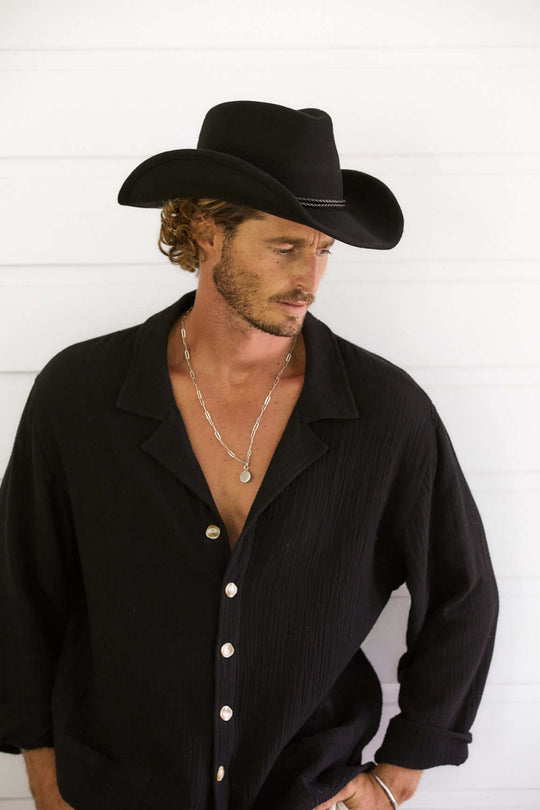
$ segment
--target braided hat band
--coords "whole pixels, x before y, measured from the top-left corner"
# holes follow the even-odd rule
[[[321,199],[313,198],[295,197],[302,205],[314,207],[323,207],[327,206],[334,207],[341,207],[346,205],[346,200],[341,200]]]

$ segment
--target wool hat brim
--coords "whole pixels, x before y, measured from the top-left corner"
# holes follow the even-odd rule
[[[188,148],[161,152],[143,161],[125,179],[118,194],[118,204],[146,208],[161,208],[167,200],[182,198],[213,198],[249,207],[314,228],[342,242],[358,247],[384,250],[393,248],[401,239],[404,225],[403,213],[395,196],[385,183],[373,176],[357,170],[342,169],[343,195],[347,205],[338,207],[307,207],[301,204],[290,190],[265,171],[242,159],[230,154],[202,148],[192,149]]]

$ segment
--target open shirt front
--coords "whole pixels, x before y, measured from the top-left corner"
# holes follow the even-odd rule
[[[167,338],[175,319],[194,303],[193,290],[142,323],[73,344],[54,355],[36,377],[24,408],[0,491],[0,751],[55,745],[58,784],[63,798],[79,810],[158,810],[173,805],[188,810],[312,810],[376,763],[362,761],[362,750],[377,731],[381,716],[381,688],[376,673],[360,647],[393,591],[405,582],[411,594],[405,653],[399,660],[399,713],[391,720],[374,759],[416,769],[464,762],[493,650],[498,611],[498,593],[481,519],[448,435],[430,398],[403,369],[339,336],[308,311],[303,326],[306,355],[305,383],[232,553],[224,524],[190,443],[173,394],[167,367]]]

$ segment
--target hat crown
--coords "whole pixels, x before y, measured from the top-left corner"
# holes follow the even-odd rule
[[[209,110],[204,119],[197,144],[197,149],[205,149],[232,155],[242,159],[271,175],[286,187],[298,198],[341,200],[343,196],[343,181],[335,142],[331,117],[325,111],[315,108],[305,108],[297,110],[273,103],[252,101],[231,101],[216,105]]]

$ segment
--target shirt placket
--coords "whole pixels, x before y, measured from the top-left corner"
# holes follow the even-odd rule
[[[242,583],[252,545],[256,522],[242,532],[230,556],[220,587],[219,611],[217,619],[217,633],[215,651],[214,734],[213,763],[216,810],[227,810],[229,803],[229,765],[236,743],[238,714],[240,697],[237,690],[239,668],[242,664],[242,652],[240,644],[240,630],[242,599]],[[220,538],[228,544],[226,529],[220,527],[219,520],[206,527],[206,537],[216,541]]]

